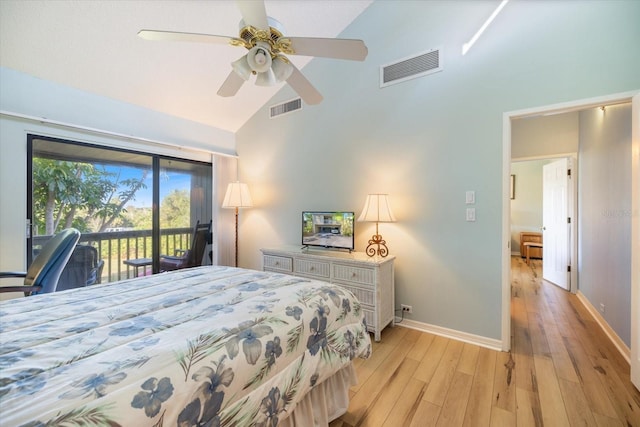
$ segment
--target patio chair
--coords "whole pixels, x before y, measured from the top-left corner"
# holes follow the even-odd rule
[[[104,266],[104,260],[99,259],[98,251],[95,247],[88,245],[77,245],[74,250],[66,266],[63,270],[58,283],[57,291],[93,285],[101,282],[102,271]]]
[[[15,277],[24,277],[24,284],[16,286],[0,286],[0,292],[4,293],[9,292],[24,292],[25,296],[44,293],[51,293],[56,291],[60,276],[72,253],[80,237],[80,233],[77,229],[70,228],[60,232],[47,241],[31,264],[26,272],[0,272],[0,278]]]
[[[160,271],[168,271],[199,266],[202,265],[202,261],[207,244],[211,241],[211,228],[212,222],[202,224],[198,221],[194,228],[191,245],[190,249],[184,250],[176,250],[176,255],[172,256],[166,255],[160,255]]]

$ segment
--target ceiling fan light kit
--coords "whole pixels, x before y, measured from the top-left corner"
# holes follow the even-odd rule
[[[271,56],[271,52],[267,43],[260,41],[255,44],[255,46],[250,49],[246,56],[247,57],[247,61],[252,70],[257,73],[263,73],[271,69],[272,60]]]
[[[248,81],[253,71],[247,60],[247,56],[243,56],[237,60],[232,63],[232,68],[238,76],[240,76],[243,80]]]
[[[290,77],[293,71],[293,67],[287,59],[286,57],[280,56],[276,56],[272,62],[272,69],[275,75],[275,77],[278,82],[285,81]]]
[[[249,52],[231,64],[232,70],[218,91],[218,95],[226,97],[234,96],[245,81],[249,80],[252,74],[256,75],[255,85],[260,86],[271,86],[286,81],[300,96],[307,104],[316,104],[322,101],[322,96],[285,55],[294,55],[317,56],[330,58],[363,61],[367,55],[367,48],[362,40],[299,37],[291,38],[283,37],[283,26],[276,20],[267,16],[264,1],[249,2],[238,0],[237,4],[243,17],[240,23],[239,38],[234,37],[153,30],[142,30],[137,34],[146,40],[165,41],[201,42],[218,44],[223,43],[246,48]]]
[[[259,73],[256,78],[255,85],[260,86],[272,86],[276,84],[278,82],[274,73],[272,69],[269,69],[264,72]]]

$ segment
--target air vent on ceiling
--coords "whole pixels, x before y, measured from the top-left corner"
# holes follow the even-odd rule
[[[384,87],[411,79],[442,71],[441,54],[441,49],[432,49],[425,52],[405,58],[390,64],[380,66],[380,87]]]
[[[296,99],[271,106],[269,110],[269,117],[272,118],[278,117],[293,112],[302,108],[302,103],[301,98],[296,98]]]

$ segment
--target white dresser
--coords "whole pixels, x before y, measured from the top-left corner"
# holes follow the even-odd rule
[[[354,293],[361,303],[369,331],[374,333],[375,340],[380,342],[380,335],[383,328],[389,324],[394,324],[395,309],[394,292],[394,256],[390,255],[385,258],[375,257],[371,258],[362,252],[348,252],[308,249],[292,246],[293,247],[271,248],[261,249],[263,256],[263,270],[277,272],[321,280],[342,286]]]

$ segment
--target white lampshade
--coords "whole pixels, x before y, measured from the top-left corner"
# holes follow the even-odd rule
[[[238,182],[233,182],[228,184],[227,190],[224,199],[222,206],[224,208],[248,208],[253,206],[252,201],[247,184]]]
[[[277,82],[273,70],[270,69],[266,71],[258,74],[255,83],[255,85],[260,86],[272,86],[276,84]]]
[[[293,71],[293,65],[288,62],[280,56],[277,56],[272,62],[272,69],[274,73],[277,82],[282,82],[287,80],[291,75]]]
[[[245,55],[240,58],[232,63],[232,68],[243,80],[248,81],[252,73],[252,70],[247,60],[247,56]]]
[[[366,199],[364,207],[358,221],[363,222],[395,222],[396,220],[389,205],[388,194],[369,194]]]

